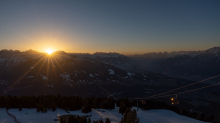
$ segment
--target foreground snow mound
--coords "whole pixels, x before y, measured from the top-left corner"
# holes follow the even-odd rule
[[[4,109],[0,108],[0,123],[15,123],[15,120],[7,114],[6,110],[7,109],[3,108]]]
[[[116,108],[111,110],[109,109],[92,109],[92,112],[91,112],[87,114],[81,112],[81,110],[74,111],[70,111],[70,113],[66,113],[65,110],[59,109],[58,108],[55,112],[49,111],[46,113],[37,113],[36,109],[23,109],[23,111],[18,111],[18,109],[9,109],[9,113],[14,114],[12,115],[16,116],[17,120],[23,123],[59,123],[59,121],[54,121],[54,119],[58,119],[57,115],[58,116],[61,115],[70,114],[82,116],[83,115],[92,115],[91,118],[93,120],[98,120],[102,118],[105,122],[106,117],[107,118],[111,119],[112,123],[119,123],[121,119],[122,115],[119,113],[119,109],[117,106]],[[139,109],[137,112],[138,117],[140,118],[140,122],[143,123],[205,123],[205,122],[197,120],[184,116],[178,114],[172,111],[168,110],[161,109],[157,110],[143,110]],[[5,107],[4,109],[0,109],[0,123],[15,123],[14,119],[7,115]],[[134,106],[133,109],[137,109]]]
[[[59,121],[54,121],[54,119],[58,119],[57,115],[58,116],[61,115],[70,114],[82,116],[85,115],[90,115],[91,113],[91,120],[98,120],[102,118],[105,121],[106,118],[110,118],[112,122],[110,123],[118,123],[121,119],[122,116],[119,112],[118,114],[119,109],[117,108],[112,110],[108,109],[92,109],[92,112],[86,114],[81,112],[81,110],[74,111],[70,111],[70,113],[65,112],[65,110],[59,109],[53,112],[54,111],[49,111],[46,113],[37,113],[37,110],[35,109],[23,109],[23,111],[18,111],[18,109],[9,109],[8,111],[16,117],[19,122],[26,123],[59,123]],[[7,115],[6,110],[4,109],[0,109],[0,123],[15,123],[14,119]]]

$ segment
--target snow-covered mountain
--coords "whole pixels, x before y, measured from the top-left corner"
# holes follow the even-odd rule
[[[172,76],[190,79],[195,80],[201,80],[202,78],[206,78],[212,76],[219,75],[220,73],[220,47],[215,47],[202,51],[189,51],[186,53],[182,55],[177,55],[173,57],[169,57],[165,59],[163,58],[151,61],[147,66],[150,70]],[[144,65],[146,64],[141,64]]]
[[[72,84],[77,83],[85,82],[100,81],[109,81],[118,80],[122,77],[126,77],[129,76],[126,71],[108,64],[101,63],[99,62],[81,59],[80,59],[75,56],[66,54],[67,53],[61,52],[56,52],[51,56],[46,55],[48,54],[39,53],[34,59],[33,56],[29,56],[22,53],[18,54],[2,55],[0,55],[0,63],[1,73],[0,78],[3,80],[11,80],[15,81],[21,77],[22,77],[22,79],[18,81],[29,81],[27,82],[34,81],[38,81],[38,83],[42,81],[46,81],[50,82],[51,81],[56,82],[61,81],[65,81]]]
[[[41,87],[56,87],[61,86],[74,87],[84,85],[93,84],[97,82],[115,82],[119,81],[123,79],[127,79],[131,78],[138,79],[146,81],[152,81],[149,77],[147,78],[145,74],[135,73],[130,72],[126,70],[104,62],[100,62],[92,59],[86,58],[80,58],[72,54],[68,54],[62,51],[54,52],[51,56],[45,53],[41,53],[33,51],[26,52],[22,52],[18,53],[10,52],[11,53],[5,52],[0,52],[0,83],[2,86],[0,89],[0,94],[9,92],[5,90],[10,90],[14,88],[18,88]],[[119,56],[112,55],[117,59],[125,56],[117,55]],[[112,59],[113,57],[109,57],[103,57]],[[3,88],[4,92],[1,92]]]
[[[109,53],[97,52],[93,54],[82,54],[78,53],[78,54],[76,53],[72,55],[75,55],[80,58],[85,59],[87,59],[103,63],[113,65],[113,66],[127,70],[132,70],[138,68],[139,66],[137,62],[137,61],[134,60],[128,57],[121,54],[115,53],[111,53],[111,52]]]

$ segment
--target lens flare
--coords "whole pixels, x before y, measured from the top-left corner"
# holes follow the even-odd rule
[[[54,52],[50,49],[46,49],[48,50],[46,51],[48,54],[52,54]]]

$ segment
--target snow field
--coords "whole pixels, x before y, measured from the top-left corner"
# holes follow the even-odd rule
[[[168,110],[161,109],[155,110],[150,110],[144,111],[139,109],[139,112],[138,110],[137,114],[140,119],[140,123],[207,123],[202,121],[201,121],[188,117],[181,115],[178,114],[172,111]],[[135,107],[134,109],[136,109]]]
[[[70,114],[82,116],[83,115],[93,115],[89,118],[91,118],[91,120],[98,120],[102,118],[105,122],[106,117],[107,118],[111,119],[112,123],[118,123],[121,119],[122,115],[119,113],[119,109],[117,106],[116,108],[111,110],[109,109],[92,109],[92,112],[86,114],[81,112],[81,110],[74,111],[70,111],[70,113],[66,113],[65,110],[59,109],[53,112],[54,111],[49,111],[46,113],[37,113],[36,109],[23,109],[23,111],[18,111],[18,109],[9,109],[9,113],[13,114],[17,119],[19,122],[26,123],[59,123],[59,121],[54,121],[54,119],[58,119],[57,115],[58,116],[61,115]],[[143,123],[205,123],[205,122],[197,120],[184,116],[178,114],[172,111],[168,110],[161,109],[155,110],[149,110],[145,111],[140,109],[137,112],[138,117],[140,118],[140,122]],[[5,107],[4,109],[0,109],[0,123],[15,123],[14,119],[7,115]],[[136,109],[134,106],[132,109]]]
[[[112,110],[108,109],[92,109],[92,112],[86,114],[81,112],[81,110],[74,111],[70,111],[70,113],[66,113],[65,110],[59,109],[53,112],[54,111],[49,111],[46,113],[37,113],[37,110],[35,109],[29,109],[23,108],[23,111],[18,111],[18,109],[9,109],[8,111],[15,116],[19,122],[26,123],[59,123],[59,121],[54,121],[54,119],[58,119],[57,115],[58,116],[61,115],[70,114],[82,116],[85,115],[93,115],[89,118],[91,118],[91,120],[98,120],[102,118],[104,121],[106,118],[110,118],[112,122],[110,123],[118,123],[120,120],[122,115],[119,113],[118,112],[118,108]],[[14,119],[7,115],[6,110],[5,108],[1,109],[0,110],[0,123],[15,123]]]
[[[15,120],[7,114],[6,109],[4,108],[2,109],[0,109],[0,123],[15,123]]]

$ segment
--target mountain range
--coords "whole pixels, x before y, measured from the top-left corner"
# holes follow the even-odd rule
[[[50,94],[55,95],[59,94],[69,96],[102,96],[112,96],[116,98],[122,98],[127,97],[131,98],[142,97],[146,97],[180,87],[195,82],[194,80],[203,80],[201,79],[217,75],[220,73],[219,69],[220,63],[220,47],[215,47],[204,51],[182,52],[180,54],[166,53],[165,54],[157,53],[145,55],[133,56],[127,56],[116,53],[75,54],[71,53],[66,53],[63,51],[57,51],[50,55],[32,50],[25,51],[25,52],[2,50],[0,52],[0,95],[46,95]],[[187,94],[179,95],[178,97],[181,101],[181,106],[200,111],[216,112],[216,108],[220,101],[218,97],[219,93],[219,86],[212,86],[214,87],[200,90]],[[207,86],[213,83],[217,83],[220,78],[215,78],[214,80],[206,81],[206,83],[200,83],[171,93],[171,94],[201,87]],[[169,97],[159,98],[163,101],[170,103]],[[212,107],[207,107],[208,104]]]
[[[173,51],[173,53],[149,53],[149,54],[129,56],[129,57],[134,59],[138,61],[144,68],[150,71],[164,74],[172,77],[189,79],[192,80],[199,80],[220,74],[220,47],[215,47],[202,51],[187,51],[175,52],[175,56]]]

